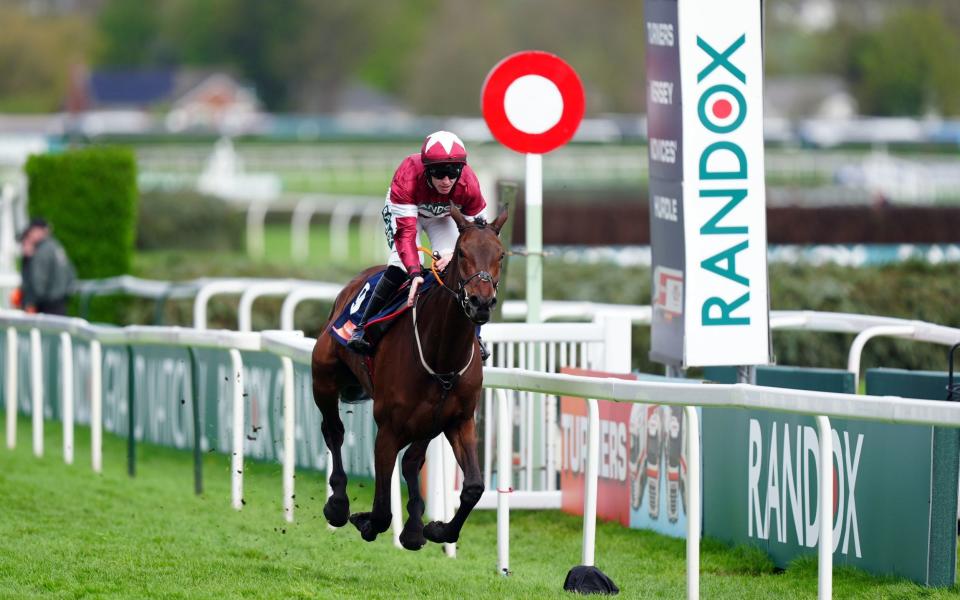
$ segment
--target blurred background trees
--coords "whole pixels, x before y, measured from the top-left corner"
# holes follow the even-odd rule
[[[330,112],[338,109],[343,91],[357,84],[394,98],[413,113],[478,115],[478,85],[494,63],[512,51],[533,48],[556,52],[577,68],[588,91],[588,114],[644,112],[643,3],[636,0],[603,0],[591,3],[538,0],[491,0],[480,5],[464,0],[412,0],[400,3],[389,0],[286,0],[278,3],[255,0],[167,0],[159,4],[124,0],[10,0],[0,3],[0,17],[6,25],[0,43],[0,63],[6,76],[0,83],[0,111],[41,112],[61,110],[71,65],[81,64],[90,69],[173,67],[226,70],[253,85],[266,109],[277,112]],[[960,115],[960,4],[952,0],[767,0],[765,45],[768,76],[837,75],[848,83],[863,115]]]

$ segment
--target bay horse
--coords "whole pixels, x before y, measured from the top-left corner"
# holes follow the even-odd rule
[[[407,518],[400,536],[401,545],[410,550],[420,550],[428,540],[438,543],[456,543],[465,521],[484,491],[478,457],[475,415],[482,387],[482,365],[475,328],[488,321],[495,303],[504,251],[498,235],[507,217],[506,209],[492,222],[468,221],[453,204],[450,212],[460,232],[450,261],[437,285],[415,298],[413,308],[401,314],[379,342],[370,363],[335,340],[330,331],[332,323],[379,266],[368,269],[347,284],[337,297],[330,318],[318,338],[312,354],[313,395],[322,416],[321,431],[333,457],[330,481],[332,492],[322,511],[330,525],[341,528],[349,519],[365,541],[372,541],[391,526],[391,477],[399,451],[408,445],[400,467],[408,489]],[[374,401],[373,414],[378,427],[375,443],[375,492],[372,511],[350,514],[341,450],[345,430],[339,414],[339,398],[357,398],[360,387]],[[423,524],[424,502],[418,482],[429,442],[441,433],[447,436],[464,477],[459,507],[451,521]]]

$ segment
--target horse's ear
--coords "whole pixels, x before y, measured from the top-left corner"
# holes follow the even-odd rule
[[[501,229],[508,217],[509,205],[505,204],[499,215],[497,217],[489,226],[499,235]]]
[[[455,204],[451,202],[450,206],[451,212],[451,216],[456,224],[458,230],[462,232],[465,228],[469,226],[470,224],[462,214]]]

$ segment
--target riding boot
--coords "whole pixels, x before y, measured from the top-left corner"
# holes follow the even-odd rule
[[[357,326],[347,344],[348,348],[358,353],[368,355],[373,353],[373,346],[365,337],[365,327],[370,318],[377,314],[393,297],[399,287],[407,278],[406,273],[397,266],[389,266],[374,289],[364,311],[361,321]]]
[[[485,362],[490,358],[490,353],[486,345],[483,341],[480,335],[480,326],[476,326],[476,337],[479,345],[480,351],[481,362]]]

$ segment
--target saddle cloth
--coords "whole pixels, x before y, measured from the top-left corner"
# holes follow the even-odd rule
[[[362,318],[373,291],[385,271],[379,271],[371,275],[330,326],[330,333],[336,341],[345,346]],[[406,305],[409,285],[409,281],[401,285],[393,298],[388,301],[384,308],[370,318],[365,328],[365,339],[375,346],[398,316],[409,309]],[[425,292],[435,286],[437,282],[433,274],[428,272],[424,277],[424,282],[420,287],[420,293]]]

